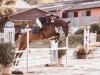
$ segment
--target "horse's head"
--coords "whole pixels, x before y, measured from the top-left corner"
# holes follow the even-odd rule
[[[67,25],[71,22],[69,20],[68,22],[64,22],[63,29],[65,36],[66,38],[68,35],[69,29],[69,25]]]
[[[66,35],[64,36],[67,37],[68,33],[69,28],[68,30],[69,26],[68,24],[71,22],[66,22],[62,20],[58,20],[54,22],[55,24],[55,29],[56,33],[59,33],[61,35],[62,34]]]

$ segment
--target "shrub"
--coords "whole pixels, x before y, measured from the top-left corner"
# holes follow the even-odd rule
[[[80,59],[86,59],[86,52],[85,48],[81,45],[79,45],[75,48],[78,50],[74,52],[74,54],[75,58]]]
[[[91,32],[94,32],[100,30],[100,25],[96,23],[92,24],[91,23],[90,28]]]
[[[84,40],[84,36],[80,34],[76,34],[69,36],[68,41],[69,48],[70,47],[72,47],[70,48],[75,47],[80,44],[81,45],[83,45]],[[97,35],[97,42],[100,42],[100,35]]]
[[[74,35],[69,36],[68,42],[69,41],[68,43],[69,47],[75,47],[80,44],[83,45],[83,37],[84,39],[83,35],[78,34],[74,34]]]
[[[98,31],[97,29],[97,34],[100,34],[100,28]]]
[[[14,60],[15,51],[15,47],[10,43],[1,43],[0,46],[0,64],[6,66],[12,65],[12,63]]]
[[[97,42],[100,42],[100,35],[97,35]]]
[[[83,34],[84,33],[84,29],[79,29],[73,34]]]

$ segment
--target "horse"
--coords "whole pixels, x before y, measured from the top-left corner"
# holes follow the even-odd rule
[[[68,34],[68,32],[69,24],[68,26],[69,22],[66,22],[62,20],[55,20],[55,21],[49,24],[50,25],[45,25],[39,34],[33,34],[31,29],[29,32],[29,43],[31,43],[33,41],[37,40],[48,39],[52,37],[58,38],[61,34],[58,32],[62,30],[64,35],[65,35],[66,38]],[[20,40],[19,49],[17,50],[25,50],[26,49],[27,41],[27,33],[26,32],[22,34],[20,38]],[[23,53],[17,53],[15,58],[19,57],[20,58],[21,57]]]

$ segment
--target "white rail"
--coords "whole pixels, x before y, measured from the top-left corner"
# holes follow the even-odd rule
[[[29,48],[29,51],[33,51],[46,50],[46,51],[49,50],[55,50],[56,49],[51,48]],[[56,48],[57,51],[58,50],[65,50],[66,49],[67,51],[67,47],[59,47],[61,48]],[[14,51],[17,53],[22,53],[26,50],[20,50],[18,51]]]

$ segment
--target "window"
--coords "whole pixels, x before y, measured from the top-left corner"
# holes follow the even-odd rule
[[[62,18],[68,18],[68,14],[65,12],[63,13],[62,14]]]
[[[86,16],[91,16],[91,11],[86,11]]]
[[[78,17],[78,12],[74,12],[74,17]]]

